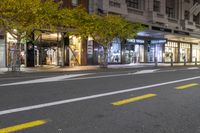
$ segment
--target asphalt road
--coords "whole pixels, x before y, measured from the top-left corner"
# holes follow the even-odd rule
[[[156,69],[144,70],[126,70],[98,72],[66,73],[61,73],[31,74],[24,76],[20,76],[14,77],[10,76],[6,77],[1,76],[0,81],[0,133],[10,133],[14,132],[19,133],[200,133],[200,73],[200,69],[196,68],[168,69],[169,68]]]

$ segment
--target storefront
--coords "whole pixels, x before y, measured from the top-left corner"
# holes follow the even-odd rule
[[[61,46],[61,34],[59,33],[42,33],[37,40],[37,42],[34,47],[34,55],[35,65],[60,65],[62,62],[62,57],[61,51],[62,53]],[[29,57],[32,58],[34,57]]]
[[[0,35],[0,67],[5,67],[5,54],[6,56],[5,51],[5,43],[4,36],[2,35]]]
[[[69,36],[67,44],[64,44],[61,35],[61,33],[42,33],[42,34],[39,38],[37,43],[35,47],[35,52],[34,56],[35,60],[35,65],[55,65],[60,66],[64,65],[73,66],[81,65],[82,63],[81,61],[82,57],[81,53],[82,49],[82,41],[80,37],[73,36]]]
[[[195,62],[196,59],[198,63],[199,61],[200,63],[200,44],[192,44],[192,62]]]
[[[70,66],[74,66],[81,65],[82,64],[81,59],[81,55],[82,57],[81,52],[82,46],[81,39],[80,37],[72,36],[70,36],[69,39],[70,40],[69,43],[69,50],[68,48],[69,52],[69,64]]]
[[[112,64],[117,63],[121,63],[121,44],[120,39],[116,38],[114,39],[113,39],[112,43],[109,45],[108,50],[108,63]]]
[[[17,41],[11,34],[7,33],[6,36],[6,63],[7,63],[6,65],[8,66],[12,64],[17,65],[25,66],[26,64],[26,59],[25,48],[26,50],[25,42],[22,42],[18,44]]]
[[[187,62],[191,62],[191,50],[190,52],[191,47],[190,43],[182,43],[181,41],[180,46],[180,51],[179,49],[180,55],[180,62],[184,62],[184,58],[186,61]]]
[[[123,63],[127,64],[130,63],[135,63],[144,62],[144,45],[145,41],[140,39],[127,39],[126,43],[123,47],[123,52],[122,57],[123,59]]]
[[[170,41],[169,41],[165,44],[165,48],[164,61],[167,62],[171,62],[171,58],[173,62],[178,62],[178,54],[179,54],[178,50],[179,52],[178,47],[178,42]]]
[[[163,62],[163,55],[164,47],[167,42],[167,40],[165,39],[152,39],[148,41],[147,46],[147,52],[146,56],[147,62],[155,62],[155,59],[157,59],[157,62]]]

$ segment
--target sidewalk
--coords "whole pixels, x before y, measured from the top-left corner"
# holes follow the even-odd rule
[[[86,66],[82,66],[66,67],[54,66],[50,66],[46,65],[48,66],[31,67],[31,68],[22,67],[20,68],[20,72],[30,73],[39,72],[58,72],[77,71],[81,71],[98,70],[102,70],[99,65]],[[135,64],[124,64],[108,65],[108,69],[118,69],[135,68],[150,68],[155,67],[155,63],[137,63]],[[169,67],[171,66],[170,63],[158,63],[158,67]],[[8,72],[8,68],[0,68],[0,74],[3,74]],[[174,67],[180,66],[184,66],[184,64],[182,63],[174,63]],[[193,63],[187,63],[186,68],[187,66],[191,67],[196,65]],[[200,64],[200,63],[198,63],[198,67]]]

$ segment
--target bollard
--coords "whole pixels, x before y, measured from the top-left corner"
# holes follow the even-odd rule
[[[195,58],[195,66],[197,66],[197,58]]]
[[[154,58],[155,66],[156,68],[158,66],[157,57]]]
[[[186,66],[186,58],[184,58],[184,66]]]
[[[170,57],[171,61],[171,67],[173,67],[173,57],[172,56]]]

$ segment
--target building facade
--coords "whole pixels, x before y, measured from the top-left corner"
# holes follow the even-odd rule
[[[87,9],[89,13],[108,14],[120,15],[131,22],[140,22],[147,28],[143,31],[139,32],[135,38],[127,38],[126,43],[125,44],[121,44],[119,39],[115,38],[109,47],[108,54],[108,62],[111,64],[146,63],[156,62],[154,61],[163,62],[193,62],[197,61],[200,62],[200,0],[62,0],[62,6],[65,8],[72,8],[81,5]],[[60,33],[51,33],[47,31],[43,33],[38,37],[34,37],[37,42],[33,47],[30,42],[20,45],[21,62],[24,66],[33,67],[33,66],[48,65],[74,66],[79,65],[96,65],[100,63],[100,57],[103,53],[103,49],[101,45],[97,44],[90,38],[87,40],[83,40],[79,37],[71,36],[68,38],[62,38]],[[10,35],[6,34],[7,35],[6,39],[2,38],[0,38],[1,54],[6,56],[1,56],[0,61],[7,65],[9,64],[10,50],[16,42]],[[67,46],[62,44],[67,40],[69,43]],[[6,40],[6,44],[4,47],[3,42]]]
[[[130,21],[135,22],[139,22],[143,24],[147,29],[137,34],[136,38],[127,39],[126,44],[120,44],[120,41],[114,40],[110,46],[108,58],[108,63],[126,63],[149,62],[155,62],[156,59],[159,62],[184,62],[184,60],[187,62],[195,62],[196,59],[199,63],[200,61],[200,1],[198,0],[100,0],[89,0],[89,11],[98,13],[103,14],[113,14],[120,15]],[[101,48],[97,48],[94,44],[94,52],[93,61],[95,65],[96,61],[96,51],[101,52]]]

